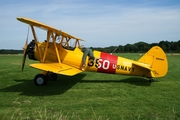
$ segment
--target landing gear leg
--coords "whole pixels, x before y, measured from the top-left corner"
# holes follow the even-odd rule
[[[150,77],[149,82],[154,82],[154,80],[155,79],[151,78]]]
[[[48,72],[47,71],[46,76],[49,81],[56,81],[57,79],[57,74],[56,73]]]

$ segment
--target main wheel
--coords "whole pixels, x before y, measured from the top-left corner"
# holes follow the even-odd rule
[[[48,72],[46,75],[47,79],[51,81],[56,81],[57,79],[57,74],[56,73]]]
[[[37,74],[34,78],[34,84],[37,86],[43,86],[47,84],[47,79],[45,75],[43,74]]]

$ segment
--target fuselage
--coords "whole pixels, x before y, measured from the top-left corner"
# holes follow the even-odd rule
[[[131,63],[134,62],[138,62],[129,59],[117,56],[107,53],[94,50],[93,53],[96,59],[95,60],[91,59],[87,56],[86,59],[86,65],[85,69],[86,71],[97,72],[113,74],[133,75],[138,76],[145,76],[146,72],[148,73],[150,71],[147,71],[141,68],[142,67],[135,66]],[[60,44],[57,44],[57,46],[59,53],[60,59],[62,63],[69,65],[76,68],[80,69],[82,64],[82,59],[83,53],[80,48],[76,47],[76,48],[64,47]],[[45,58],[45,63],[53,63],[58,62],[58,60],[54,46],[52,43],[49,43],[49,44]],[[45,52],[46,42],[40,42],[42,43],[38,43],[38,45],[40,53],[38,51],[36,46],[34,49],[34,58],[42,62],[42,59]]]

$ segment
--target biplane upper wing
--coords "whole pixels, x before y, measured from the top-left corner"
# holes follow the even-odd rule
[[[55,73],[60,74],[71,76],[75,75],[81,72],[82,72],[82,71],[78,69],[65,64],[61,63],[61,65],[58,63],[37,63],[33,64],[30,64],[31,67],[35,68],[40,70],[47,71]]]
[[[38,22],[38,21],[27,18],[18,17],[17,19],[22,22],[23,22],[32,26],[38,27],[42,29],[47,30],[47,31],[50,30],[57,34],[59,36],[60,35],[65,37],[72,38],[78,40],[80,40],[85,41],[77,37],[71,35],[61,30],[59,30],[55,28],[40,22]]]

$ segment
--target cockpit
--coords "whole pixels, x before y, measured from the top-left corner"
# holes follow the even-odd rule
[[[77,47],[80,47],[80,43],[78,39],[73,39],[65,37],[60,36],[58,37],[57,38],[56,43],[62,45],[62,47],[68,50],[70,50],[75,51],[73,50]]]

